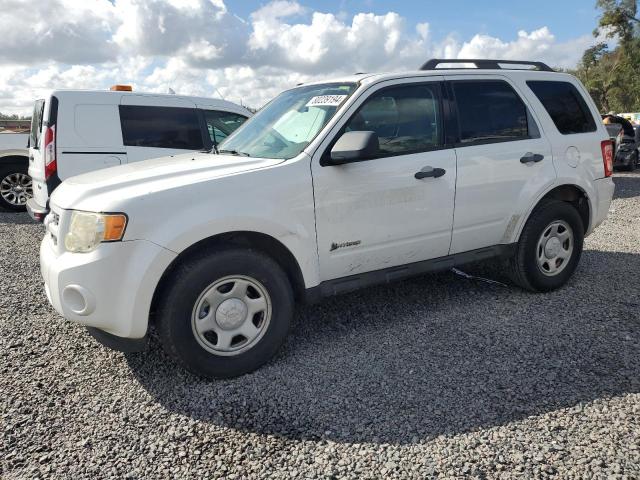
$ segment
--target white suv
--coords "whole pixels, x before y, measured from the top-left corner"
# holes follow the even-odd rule
[[[282,344],[289,327],[295,300],[315,301],[330,295],[490,257],[504,257],[518,286],[539,293],[561,287],[574,272],[582,251],[583,241],[606,217],[613,194],[611,142],[595,106],[582,85],[571,75],[553,72],[544,64],[532,63],[535,69],[509,67],[508,62],[467,60],[478,68],[438,69],[444,62],[430,61],[420,71],[392,74],[362,74],[327,82],[302,85],[280,94],[221,144],[218,153],[199,153],[151,160],[78,176],[63,183],[52,195],[46,235],[41,246],[41,268],[50,302],[66,319],[86,325],[98,340],[113,348],[132,351],[144,348],[150,325],[154,324],[165,350],[188,369],[206,377],[230,377],[248,372],[267,362]]]
[[[163,94],[133,92],[129,86],[117,85],[110,90],[55,90],[41,99],[35,101],[29,143],[29,174],[33,181],[32,192],[34,197],[26,200],[27,210],[34,220],[42,221],[48,211],[49,196],[64,179],[83,173],[123,164],[190,151],[210,150],[243,123],[251,114],[245,107],[224,100]]]

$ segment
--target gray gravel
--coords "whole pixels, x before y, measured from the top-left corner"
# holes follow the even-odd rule
[[[206,383],[187,374],[168,362],[155,342],[146,354],[123,355],[98,346],[81,327],[64,321],[47,304],[39,276],[38,247],[43,230],[24,215],[0,213],[0,407],[1,417],[0,464],[2,478],[400,478],[457,477],[496,478],[640,478],[640,174],[621,174],[616,177],[617,195],[608,220],[587,242],[580,268],[565,289],[541,296],[462,277],[449,272],[346,295],[298,311],[291,336],[276,360],[258,371],[238,379]],[[489,264],[465,268],[466,272],[501,280],[500,270]]]

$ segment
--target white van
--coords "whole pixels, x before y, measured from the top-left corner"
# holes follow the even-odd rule
[[[132,92],[129,86],[113,86],[110,91],[58,90],[35,102],[29,141],[29,173],[33,181],[33,198],[27,199],[27,210],[34,220],[42,221],[48,212],[48,201],[52,192],[63,180],[76,175],[108,167],[191,151],[210,150],[245,121],[252,114],[246,108],[224,100],[166,94],[150,94]]]

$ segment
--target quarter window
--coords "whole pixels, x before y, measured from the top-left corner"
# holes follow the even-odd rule
[[[119,105],[121,125],[124,145],[129,146],[196,150],[203,149],[203,139],[197,110],[193,108],[161,107]]]
[[[528,81],[527,84],[546,109],[560,133],[565,135],[570,134],[584,133],[596,131],[597,127],[592,115],[587,105],[582,96],[572,84],[568,82],[554,81]]]
[[[452,83],[456,99],[460,132],[460,140],[462,144],[477,144],[517,140],[529,138],[528,117],[526,107],[514,90],[504,81],[459,81]]]
[[[380,148],[380,157],[413,153],[433,149],[441,145],[441,129],[439,101],[439,84],[427,85],[422,84],[388,88],[373,94],[350,120],[346,126],[344,131],[374,131],[378,136]]]

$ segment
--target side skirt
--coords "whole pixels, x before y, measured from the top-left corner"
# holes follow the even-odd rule
[[[349,292],[371,286],[390,283],[426,273],[447,270],[457,266],[491,258],[500,257],[506,258],[513,256],[517,243],[492,246],[437,258],[349,276],[325,281],[316,286],[305,290],[305,303],[317,303],[323,298]]]

